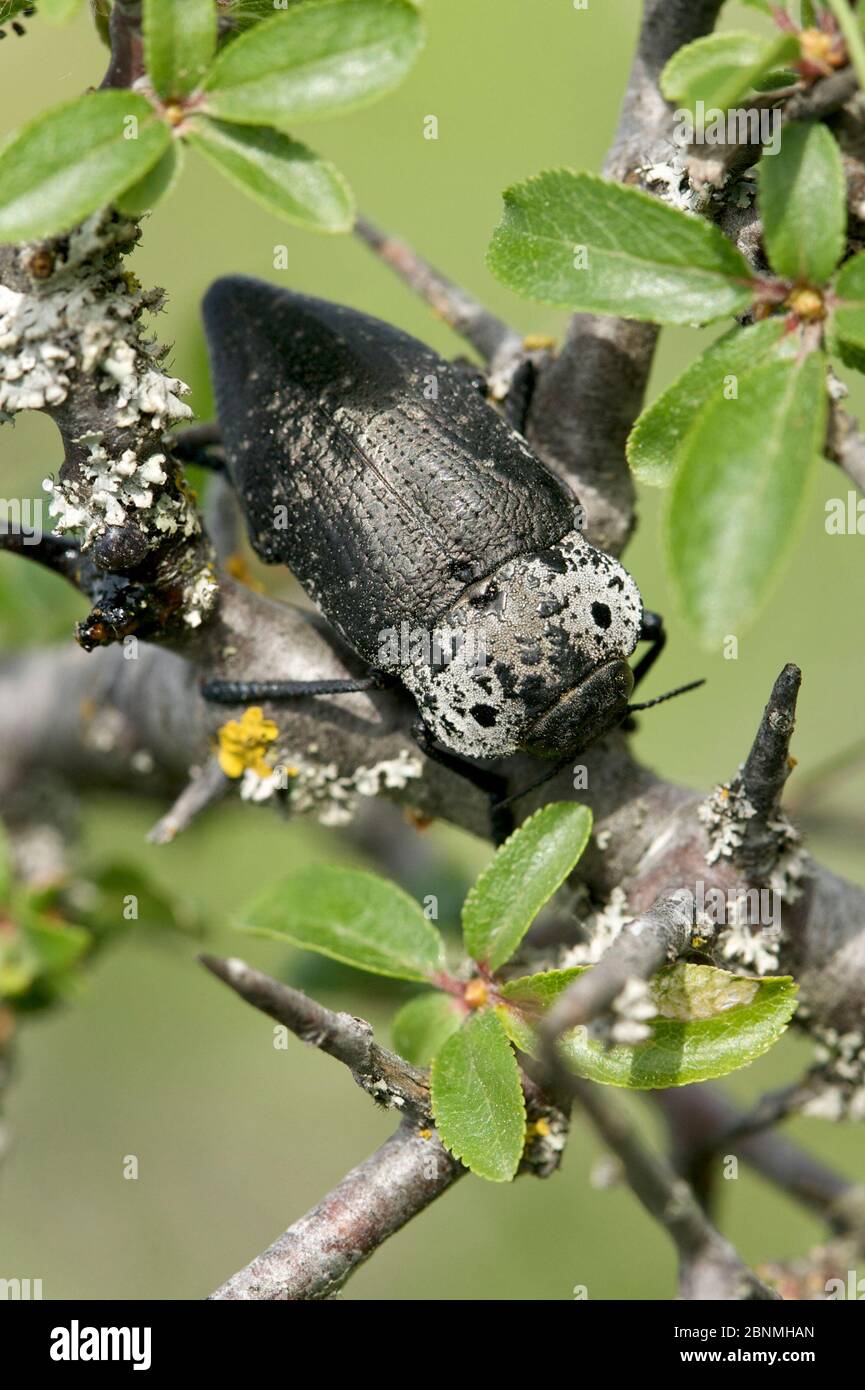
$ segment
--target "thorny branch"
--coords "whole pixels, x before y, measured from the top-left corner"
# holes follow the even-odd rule
[[[309,1043],[347,1066],[358,1084],[382,1103],[387,1102],[425,1122],[430,1119],[428,1082],[425,1074],[375,1042],[370,1025],[358,1018],[344,1013],[337,1014],[302,993],[279,982],[236,959],[225,960],[202,954],[201,963],[249,1003],[289,1029],[302,1041]]]
[[[346,1065],[357,1084],[382,1106],[397,1109],[402,1118],[399,1129],[379,1150],[346,1177],[329,1196],[211,1296],[215,1299],[321,1300],[333,1297],[355,1268],[410,1219],[424,1209],[466,1170],[440,1144],[431,1118],[428,1074],[376,1043],[371,1028],[364,1020],[328,1009],[310,998],[237,960],[224,960],[204,955],[201,962],[245,1000],[292,1031],[295,1035]],[[527,1147],[521,1171],[547,1176],[557,1169],[567,1132],[567,1117],[526,1078],[525,1087],[527,1114],[534,1136]]]
[[[124,271],[123,258],[138,238],[135,225],[107,214],[63,238],[0,251],[0,410],[43,409],[56,421],[65,450],[53,501],[58,527],[84,532],[84,546],[48,540],[35,556],[77,583],[94,605],[80,632],[89,647],[135,632],[146,639],[131,661],[117,646],[88,656],[77,648],[19,653],[0,664],[0,721],[7,750],[0,767],[0,794],[14,816],[13,794],[36,771],[84,785],[130,786],[178,800],[156,830],[163,840],[228,789],[212,758],[213,734],[224,716],[199,698],[198,676],[326,679],[360,674],[355,658],[318,619],[254,592],[215,570],[214,552],[226,556],[234,527],[223,516],[211,543],[185,487],[166,429],[186,415],[182,383],[162,372],[160,352],[141,330],[142,315],[160,302]],[[706,944],[709,957],[738,968],[795,974],[803,1003],[799,1017],[825,1049],[818,1089],[826,1114],[865,1113],[865,1049],[861,1029],[865,976],[865,892],[806,859],[779,808],[797,683],[789,667],[778,681],[754,749],[739,775],[705,801],[636,764],[619,732],[584,754],[596,831],[580,869],[587,957],[600,963],[579,992],[563,1001],[557,1027],[612,1012],[626,987],[687,946],[692,924],[679,893],[699,880],[727,891],[755,872],[779,891],[785,903],[784,932],[771,947],[735,921]],[[499,370],[501,396],[521,361],[534,369],[526,436],[548,465],[574,487],[589,516],[589,538],[618,552],[633,529],[634,498],[623,443],[641,405],[657,335],[653,326],[575,315],[558,356],[531,346],[404,247],[362,221],[358,234]],[[290,715],[276,709],[279,760],[293,768],[290,805],[336,824],[349,819],[360,797],[380,793],[484,835],[488,829],[486,801],[452,772],[420,757],[410,737],[411,703],[392,690],[297,702]],[[451,1183],[462,1170],[409,1114],[393,1138],[215,1297],[322,1298],[332,1297],[359,1262]],[[606,172],[669,197],[687,180],[686,154],[672,144],[669,111],[658,90],[659,71],[674,50],[712,28],[722,0],[646,0],[640,41]],[[594,1088],[583,1085],[579,1101],[625,1165],[637,1196],[668,1225],[681,1250],[685,1296],[761,1297],[764,1292],[661,1162],[647,1155]],[[397,1071],[405,1111],[420,1104],[422,1084],[358,1025],[237,964],[207,963],[238,992],[300,1034],[313,1033],[360,1078]],[[777,1136],[762,1131],[737,1140],[742,1155],[836,1224],[862,1222],[861,1198]],[[658,1096],[670,1117],[682,1168],[689,1169],[687,1134],[712,1110],[715,1136],[738,1122],[704,1086]],[[141,68],[138,4],[119,0],[112,12],[112,57],[105,84],[127,85]],[[790,101],[788,117],[844,109],[854,84],[844,72]],[[836,410],[833,455],[861,482],[859,432]],[[861,121],[852,105],[843,112],[850,184],[857,177]],[[733,225],[718,197],[719,223],[753,250],[760,236],[754,213]],[[536,766],[519,758],[503,769],[516,791],[532,780]],[[544,800],[574,795],[564,775],[544,788]],[[244,794],[262,800],[272,789],[244,782]],[[527,815],[542,799],[537,793],[519,804]]]

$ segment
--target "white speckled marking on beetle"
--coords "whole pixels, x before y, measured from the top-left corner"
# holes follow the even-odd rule
[[[562,556],[562,571],[552,567],[544,555],[525,555],[510,561],[472,589],[446,616],[450,630],[466,632],[466,642],[443,669],[435,670],[421,660],[400,670],[401,678],[417,699],[425,721],[444,745],[458,747],[471,757],[508,756],[521,747],[542,705],[548,706],[607,659],[629,657],[639,642],[643,609],[640,593],[633,579],[617,560],[589,545],[575,530],[550,549]],[[527,680],[539,680],[538,698],[533,707],[521,692]],[[479,708],[491,722],[483,726],[476,715]],[[475,659],[478,650],[487,653],[482,668]],[[479,604],[490,593],[489,603]]]

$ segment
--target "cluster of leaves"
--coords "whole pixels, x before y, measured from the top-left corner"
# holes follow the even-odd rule
[[[830,355],[865,371],[865,252],[842,263],[847,247],[846,185],[841,155],[833,135],[822,123],[785,124],[777,154],[764,153],[758,168],[758,201],[770,274],[757,274],[715,225],[633,189],[566,169],[543,173],[504,192],[504,215],[489,248],[489,265],[500,280],[528,298],[572,309],[667,324],[705,325],[735,314],[740,323],[715,342],[637,421],[627,447],[632,471],[644,484],[669,488],[665,513],[665,547],[673,582],[692,628],[709,649],[753,618],[782,569],[807,507],[809,485],[825,446],[827,411],[826,369]],[[700,41],[672,58],[663,79],[666,93],[691,102],[735,101],[780,60],[777,45],[756,58],[754,49],[740,49],[738,67],[724,35]]]
[[[0,828],[0,1001],[22,1012],[44,1008],[71,995],[81,983],[80,966],[98,950],[135,922],[136,929],[147,931],[198,930],[198,924],[188,908],[164,892],[137,868],[125,863],[108,863],[83,878],[64,879],[38,887],[19,884],[13,874],[8,845]],[[134,920],[124,915],[124,904],[135,898]]]
[[[374,875],[350,869],[310,867],[266,889],[242,915],[242,929],[297,945],[365,971],[433,986],[400,1008],[393,1021],[393,1045],[410,1063],[431,1067],[431,1099],[436,1126],[443,1143],[475,1173],[492,1181],[509,1181],[517,1172],[527,1140],[525,1105],[515,1049],[529,1055],[538,1053],[537,1025],[544,1012],[586,967],[551,970],[510,979],[506,969],[535,918],[579,861],[591,834],[591,812],[575,803],[551,803],[527,820],[504,844],[470,890],[462,909],[462,934],[467,959],[454,971],[448,970],[443,937],[416,902],[395,885]],[[795,1009],[795,986],[789,978],[749,979],[703,965],[681,963],[660,973],[652,985],[657,1012],[642,1043],[608,1045],[577,1028],[560,1042],[563,1059],[577,1074],[604,1083],[640,1089],[680,1085],[723,1075],[752,1061],[779,1039]]]
[[[313,229],[347,231],[355,218],[351,191],[339,170],[287,133],[293,123],[339,115],[373,100],[398,84],[414,60],[422,41],[422,23],[412,0],[295,0],[275,13],[272,4],[243,3],[229,9],[230,26],[219,26],[215,0],[143,0],[146,82],[136,84],[136,91],[99,89],[48,110],[11,137],[0,151],[0,241],[11,242],[60,232],[110,202],[134,217],[151,208],[175,185],[186,146],[197,150],[246,193],[284,219]]]
[[[708,35],[683,46],[668,63],[660,81],[663,95],[679,107],[695,110],[697,103],[726,112],[764,93],[800,80],[827,75],[848,61],[848,48],[836,17],[820,0],[791,0],[786,7],[772,0],[743,0],[773,20],[779,32],[769,38],[746,31],[729,31]],[[840,8],[846,8],[846,0],[841,0]]]

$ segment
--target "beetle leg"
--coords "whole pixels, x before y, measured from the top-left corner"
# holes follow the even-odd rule
[[[497,846],[503,843],[514,830],[514,818],[510,806],[504,803],[508,787],[506,779],[493,771],[481,768],[437,744],[432,734],[420,717],[412,725],[411,732],[420,749],[427,757],[463,777],[489,798],[492,836]]]
[[[168,442],[173,457],[182,462],[194,464],[214,471],[223,473],[227,471],[225,457],[219,425],[215,422],[190,427],[169,435]]]
[[[667,638],[662,616],[656,613],[648,611],[643,614],[640,640],[651,643],[648,651],[642,657],[634,668],[634,688],[636,689],[649,673],[666,645]]]
[[[536,368],[530,357],[526,357],[518,366],[512,377],[504,404],[505,417],[514,429],[524,435],[537,378]]]
[[[330,680],[311,680],[233,681],[216,678],[202,681],[200,688],[203,698],[209,702],[234,705],[247,704],[253,701],[278,701],[308,696],[359,692],[381,687],[382,679],[376,675],[356,679],[342,678]]]

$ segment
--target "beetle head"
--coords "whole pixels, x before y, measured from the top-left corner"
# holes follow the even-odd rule
[[[612,659],[592,671],[545,712],[527,733],[524,745],[526,750],[538,756],[554,758],[575,754],[615,727],[623,719],[634,684],[633,672],[624,659]]]
[[[550,758],[563,757],[593,741],[622,720],[634,682],[627,661],[639,639],[643,606],[634,580],[613,557],[594,549],[576,532],[570,532],[548,550],[514,557],[484,579],[470,585],[440,622],[463,639],[441,663],[414,661],[399,673],[416,696],[423,718],[441,742],[468,757],[505,757],[523,748]]]

